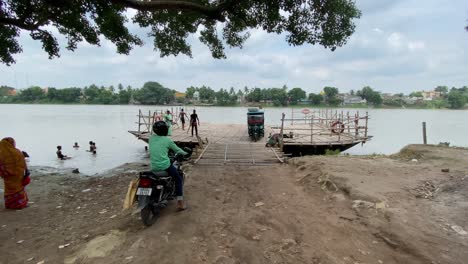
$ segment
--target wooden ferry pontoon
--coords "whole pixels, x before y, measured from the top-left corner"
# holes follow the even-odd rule
[[[296,156],[316,154],[323,154],[328,150],[336,150],[343,151],[361,143],[367,142],[370,138],[367,127],[369,118],[367,114],[361,115],[357,112],[353,114],[328,110],[317,110],[313,111],[307,110],[297,111],[291,110],[290,117],[283,114],[277,125],[265,125],[265,137],[253,143],[248,135],[247,124],[222,124],[202,123],[198,128],[199,137],[191,135],[187,123],[184,131],[177,119],[179,108],[172,109],[175,122],[174,123],[171,137],[177,146],[195,148],[198,153],[197,164],[223,164],[232,163],[262,165],[278,162],[284,162],[284,156]],[[163,115],[163,111],[149,111],[146,115],[140,110],[138,116],[138,130],[128,132],[147,143],[152,133],[152,125]],[[276,134],[280,141],[275,146],[267,147],[268,137]]]
[[[272,134],[279,134],[280,138],[280,146],[283,152],[294,156],[307,155],[318,155],[325,154],[327,150],[334,151],[344,151],[358,144],[364,144],[373,137],[368,135],[368,128],[369,116],[367,112],[362,116],[358,111],[354,113],[328,109],[320,110],[312,110],[305,109],[298,111],[293,109],[288,117],[283,113],[280,124],[275,126],[270,126]]]

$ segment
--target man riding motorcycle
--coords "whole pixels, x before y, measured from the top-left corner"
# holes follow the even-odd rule
[[[166,171],[173,179],[175,183],[175,193],[177,200],[177,210],[186,210],[186,205],[183,198],[183,179],[177,170],[171,163],[168,154],[169,150],[173,151],[177,154],[181,154],[186,155],[188,154],[177,146],[168,135],[168,131],[169,129],[167,125],[164,121],[158,121],[154,123],[153,128],[154,134],[150,137],[149,142],[149,146],[151,169],[153,173],[160,171]]]

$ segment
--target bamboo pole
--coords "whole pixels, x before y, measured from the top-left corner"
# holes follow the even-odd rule
[[[422,122],[423,134],[423,142],[425,146],[427,144],[427,140],[426,127],[426,122]]]
[[[350,120],[349,111],[347,111],[347,120],[348,130],[347,128],[348,131],[348,135],[350,132]]]
[[[365,132],[364,137],[367,138],[368,128],[368,112],[366,112],[365,127]]]
[[[148,123],[147,128],[148,126],[148,133],[149,131],[151,135],[152,134],[151,125],[151,110],[149,110],[148,119]]]
[[[281,141],[280,143],[281,151],[283,151],[283,143],[284,145],[283,141],[284,143],[283,137],[284,125],[284,121],[285,115],[286,114],[282,113],[282,118],[281,122],[282,121],[281,125],[280,136]]]
[[[310,137],[311,139],[311,143],[313,143],[313,121],[314,117],[312,115],[311,122],[311,133]]]
[[[141,118],[142,112],[141,114],[141,109],[139,109],[139,113],[138,118],[139,116],[138,127],[138,132],[140,133],[141,132],[140,128],[141,124]]]
[[[200,155],[196,160],[194,163],[195,164],[197,164],[202,157],[205,152],[209,146],[210,144],[209,142],[205,147]]]

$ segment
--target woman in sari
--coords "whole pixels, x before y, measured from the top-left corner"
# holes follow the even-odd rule
[[[5,208],[10,209],[21,209],[26,207],[28,202],[28,198],[24,187],[29,183],[30,179],[27,175],[25,178],[25,173],[27,172],[27,168],[24,155],[21,151],[17,149],[13,138],[5,138],[0,141],[0,176],[4,182],[4,192]]]

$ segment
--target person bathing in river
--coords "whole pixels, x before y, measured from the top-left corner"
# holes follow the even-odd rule
[[[57,157],[61,160],[66,160],[72,158],[70,157],[69,157],[65,155],[63,155],[62,150],[61,152],[62,148],[61,146],[57,146],[57,153],[56,151]]]
[[[189,119],[188,115],[184,112],[184,109],[181,109],[181,112],[179,114],[179,118],[181,121],[182,125],[182,129],[185,130],[185,118],[186,116],[188,120]]]
[[[0,176],[4,182],[4,201],[6,209],[21,209],[27,207],[28,199],[25,187],[30,182],[29,173],[26,163],[24,154],[16,148],[16,141],[12,138],[8,137],[1,140],[0,143]]]
[[[96,154],[96,148],[97,150],[96,143],[92,141],[89,141],[89,150],[86,151],[93,153],[94,154]]]
[[[73,146],[73,148],[78,149],[79,147],[78,143],[76,141]]]

